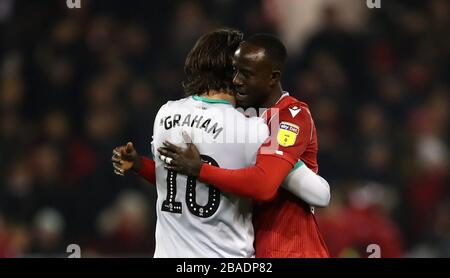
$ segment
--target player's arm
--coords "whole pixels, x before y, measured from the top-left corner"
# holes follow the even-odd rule
[[[273,156],[264,156],[262,155],[257,158],[256,166],[235,170],[223,169],[208,165],[202,165],[199,177],[202,181],[212,184],[216,187],[225,192],[253,198],[259,200],[266,200],[271,198],[276,192],[281,182],[282,187],[304,201],[311,206],[324,207],[328,205],[330,200],[330,188],[328,182],[308,168],[304,163],[300,161],[300,165],[292,170],[292,165],[284,160]]]
[[[123,176],[125,172],[131,169],[137,173],[152,184],[156,184],[155,163],[153,160],[143,156],[140,156],[134,148],[133,144],[128,141],[127,145],[116,147],[113,151],[112,161],[113,165],[114,171],[117,175],[121,175]]]
[[[295,126],[302,125],[302,132],[299,137],[299,131],[293,133],[285,132],[285,126],[279,125],[276,129],[272,130],[271,135],[261,147],[258,152],[255,165],[250,167],[235,170],[225,169],[202,163],[197,149],[194,144],[188,142],[186,150],[167,142],[164,142],[164,148],[157,149],[161,155],[172,158],[166,168],[176,171],[189,176],[195,176],[204,182],[212,185],[225,192],[252,198],[258,200],[268,200],[273,197],[284,179],[297,162],[299,157],[305,150],[310,138],[312,125],[310,116],[304,113],[298,118]],[[286,118],[286,114],[280,114],[280,119]],[[288,142],[284,143],[285,136],[288,136]],[[274,149],[273,146],[279,146]]]
[[[187,148],[183,149],[168,142],[164,142],[165,147],[158,149],[162,160],[167,162],[169,156],[170,162],[165,167],[170,170],[173,170],[186,175],[198,177],[201,181],[210,184],[224,192],[251,198],[258,200],[269,200],[274,196],[278,188],[293,166],[292,164],[284,160],[274,156],[258,155],[254,166],[234,170],[221,168],[210,165],[201,161],[199,152],[193,143],[187,143]]]
[[[286,177],[283,182],[282,187],[307,203],[312,206],[321,207],[326,207],[329,203],[331,195],[330,192],[330,187],[327,181],[323,178],[315,173],[310,169],[301,161],[299,161],[291,172]]]
[[[309,111],[306,107],[300,108],[294,104],[279,112],[278,129],[275,124],[271,126],[271,142],[276,142],[279,144],[274,148],[266,143],[262,147],[260,151],[264,151],[267,155],[272,155],[277,156],[295,165],[293,169],[286,178],[282,186],[290,192],[310,205],[323,207],[328,205],[330,198],[330,191],[328,182],[306,166],[300,159],[308,146],[314,139],[314,124]]]
[[[141,166],[136,168],[135,171],[142,177],[148,181],[152,184],[156,184],[156,177],[155,164],[154,160],[148,158],[143,156],[139,157],[140,164]]]

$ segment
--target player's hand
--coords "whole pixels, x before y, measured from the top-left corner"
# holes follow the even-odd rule
[[[187,144],[187,148],[183,149],[167,141],[163,142],[164,146],[157,149],[160,154],[160,159],[166,163],[165,168],[188,176],[192,176],[196,177],[199,176],[201,167],[203,162],[202,162],[200,154],[196,146],[189,140],[186,144]]]
[[[136,170],[134,171],[139,171],[140,167],[141,167],[140,158],[133,145],[131,141],[127,143],[128,144],[117,147],[113,150],[112,161],[113,166],[115,174],[123,176],[125,172],[131,169]]]

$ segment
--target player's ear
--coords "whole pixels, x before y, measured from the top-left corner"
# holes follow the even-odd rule
[[[270,85],[273,86],[279,83],[281,78],[281,71],[277,70],[273,70],[275,71],[272,71],[271,76]]]

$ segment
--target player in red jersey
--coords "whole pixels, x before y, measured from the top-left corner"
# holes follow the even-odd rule
[[[158,149],[161,155],[171,158],[168,168],[187,175],[196,176],[204,182],[213,185],[222,191],[266,201],[257,204],[254,209],[255,241],[256,257],[329,257],[328,251],[320,233],[311,208],[305,203],[280,187],[283,180],[298,162],[302,161],[313,171],[318,172],[317,157],[318,148],[316,130],[308,106],[294,98],[282,90],[280,79],[287,55],[284,45],[273,36],[261,34],[253,36],[241,44],[234,56],[235,75],[233,81],[237,88],[236,100],[241,107],[271,107],[262,114],[270,129],[270,138],[260,147],[255,166],[235,170],[223,169],[202,163],[195,145],[189,144],[185,150],[167,142],[166,147]]]

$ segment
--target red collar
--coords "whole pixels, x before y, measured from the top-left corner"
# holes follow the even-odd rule
[[[281,96],[273,106],[268,109],[265,110],[260,116],[261,118],[265,118],[264,117],[267,111],[268,110],[271,108],[276,108],[282,101],[283,100],[287,97],[290,96],[288,92],[283,91],[283,94]]]

